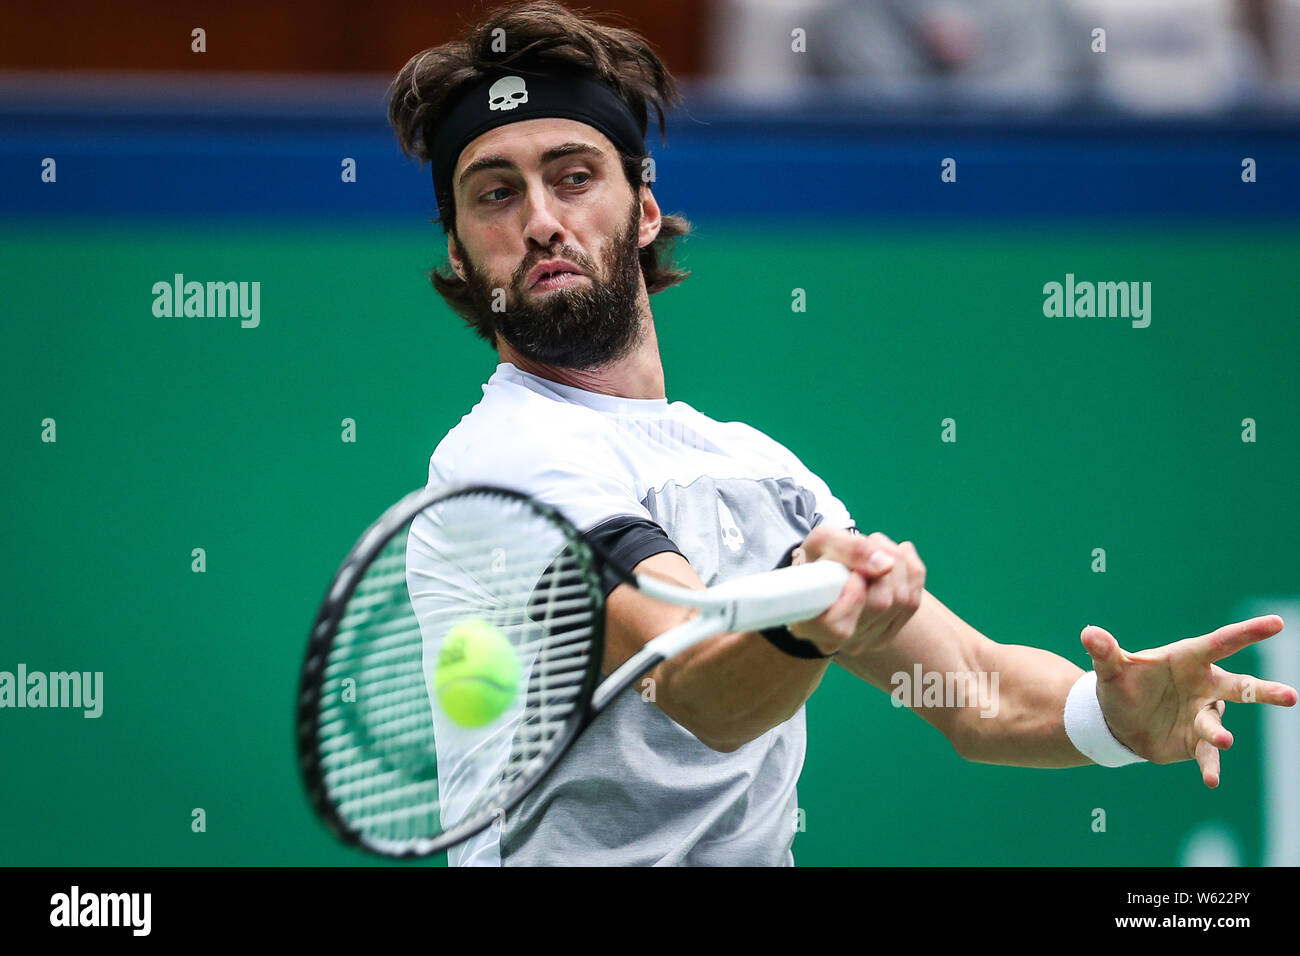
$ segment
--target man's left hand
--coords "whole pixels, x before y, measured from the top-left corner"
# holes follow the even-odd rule
[[[1268,638],[1282,630],[1284,621],[1274,614],[1227,625],[1207,634],[1136,653],[1125,652],[1110,633],[1095,625],[1084,628],[1080,640],[1091,657],[1097,676],[1097,697],[1112,735],[1140,756],[1160,764],[1196,759],[1206,787],[1217,787],[1220,777],[1220,752],[1232,746],[1233,736],[1222,724],[1225,702],[1294,706],[1299,694],[1289,685],[1226,671],[1214,664],[1249,645]]]

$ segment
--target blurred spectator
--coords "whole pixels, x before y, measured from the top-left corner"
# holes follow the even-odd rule
[[[1274,67],[1274,77],[1293,94],[1300,94],[1300,0],[1279,0],[1267,5],[1273,10],[1269,22],[1271,42],[1270,46]]]
[[[807,79],[836,82],[883,105],[929,104],[1051,106],[1079,99],[1095,99],[1135,111],[1173,112],[1218,109],[1263,98],[1300,97],[1300,0],[716,0],[712,26],[713,68],[737,91],[765,97],[796,89]],[[807,52],[793,52],[793,30],[804,30]],[[1105,52],[1097,51],[1096,29],[1105,30]]]
[[[1063,0],[800,0],[721,0],[718,7],[719,69],[764,87],[805,77],[852,80],[854,87],[882,99],[925,97],[964,98],[983,95],[1003,99],[1043,101],[1076,94],[1092,71],[1086,31],[1071,15]],[[807,53],[791,54],[791,30],[806,30]]]
[[[1267,79],[1267,65],[1259,25],[1253,31],[1248,27],[1250,11],[1263,9],[1263,3],[1244,3],[1240,0],[1070,0],[1091,30],[1096,26],[1106,29],[1107,53],[1098,55],[1100,91],[1105,98],[1129,109],[1152,112],[1191,111],[1224,108],[1260,94]]]
[[[1062,0],[829,0],[816,20],[818,38],[826,53],[809,58],[815,75],[869,77],[878,86],[924,83],[937,92],[956,87],[970,94],[991,94],[1014,98],[1054,99],[1080,86],[1088,75],[1089,63],[1085,30],[1071,18]]]

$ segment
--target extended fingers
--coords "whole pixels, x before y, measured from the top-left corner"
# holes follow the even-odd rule
[[[1196,654],[1207,662],[1217,661],[1233,654],[1245,647],[1274,635],[1282,630],[1284,625],[1282,619],[1276,615],[1267,615],[1223,626],[1206,635],[1193,639]]]
[[[1204,740],[1198,740],[1195,753],[1197,762],[1205,785],[1210,788],[1216,788],[1220,781],[1220,759],[1219,750]]]
[[[1108,631],[1098,626],[1090,625],[1082,629],[1080,639],[1092,662],[1099,679],[1104,680],[1111,678],[1119,672],[1123,659],[1123,653],[1116,639]]]
[[[1221,717],[1224,705],[1220,700],[1201,709],[1195,717],[1193,726],[1199,741],[1205,742],[1218,749],[1227,749],[1233,745],[1233,735],[1224,728]]]
[[[1215,666],[1212,669],[1214,680],[1214,693],[1216,697],[1239,703],[1261,703],[1282,706],[1294,706],[1300,696],[1295,688],[1279,682],[1263,680],[1255,676],[1232,673]]]
[[[1194,728],[1197,736],[1194,752],[1205,785],[1210,788],[1216,788],[1220,782],[1221,768],[1220,751],[1231,747],[1233,740],[1231,733],[1224,728],[1221,719],[1225,709],[1224,700],[1217,700],[1207,705],[1199,711],[1194,721]]]

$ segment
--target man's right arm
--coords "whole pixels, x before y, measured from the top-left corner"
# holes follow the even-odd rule
[[[756,632],[732,632],[708,639],[658,665],[645,676],[652,682],[654,705],[712,749],[729,753],[793,716],[820,683],[830,659],[799,659],[783,653]],[[649,598],[628,584],[620,584],[607,600],[605,670],[613,670],[655,637],[691,617],[696,612]],[[686,559],[673,552],[664,552],[640,561],[635,570],[684,587],[701,589],[705,586]]]
[[[733,632],[711,638],[660,664],[646,676],[653,681],[654,704],[713,750],[731,752],[793,716],[819,685],[830,658],[802,659],[783,653],[757,632]],[[798,636],[813,641],[824,654],[836,651],[861,630],[869,616],[889,628],[900,628],[912,611],[909,589],[898,588],[891,549],[880,536],[861,536],[838,529],[817,528],[801,546],[810,559],[837,560],[854,570],[839,599],[824,615],[798,626]],[[651,640],[695,614],[693,610],[669,605],[644,595],[623,583],[612,591],[607,602],[605,669],[607,674]],[[685,558],[675,552],[663,552],[642,560],[634,570],[685,587],[703,589],[705,585]],[[891,559],[878,566],[869,563],[876,552],[888,553]]]

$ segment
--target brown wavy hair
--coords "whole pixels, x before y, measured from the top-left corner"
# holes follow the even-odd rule
[[[447,107],[463,88],[506,64],[522,70],[560,67],[580,70],[607,84],[627,103],[644,134],[652,108],[656,112],[661,141],[665,138],[665,114],[682,101],[673,78],[646,39],[634,31],[596,21],[588,9],[571,9],[550,0],[530,0],[493,9],[462,38],[419,52],[408,61],[390,86],[388,115],[404,153],[422,163],[431,161],[433,143]],[[638,254],[648,294],[654,294],[682,282],[690,273],[677,267],[671,250],[676,239],[691,233],[691,223],[681,215],[662,215],[659,235]],[[470,286],[450,268],[429,270],[432,287],[484,339],[495,345],[495,333],[470,311]],[[649,153],[632,156],[620,150],[623,171],[635,197],[640,192],[642,165]],[[453,195],[438,195],[438,215],[431,221],[442,225],[444,232],[456,236],[456,211]],[[506,51],[492,51],[495,38],[504,35]]]

